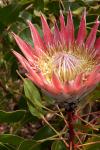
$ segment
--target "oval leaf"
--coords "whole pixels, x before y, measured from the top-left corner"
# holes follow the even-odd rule
[[[61,141],[54,141],[52,145],[51,150],[67,150],[65,144]]]
[[[30,79],[25,79],[24,82],[24,89],[25,95],[31,102],[33,104],[36,106],[41,107],[43,107],[41,100],[40,94],[38,90],[32,82],[33,81],[28,80]]]
[[[36,144],[36,141],[28,140],[24,140],[19,146],[17,150],[40,150],[40,146],[37,142]]]
[[[4,144],[8,144],[13,146],[17,148],[21,142],[22,143],[24,140],[24,138],[14,135],[10,134],[1,134],[0,137],[0,142],[2,142]]]
[[[4,123],[4,122],[8,123],[12,123],[17,122],[21,120],[22,120],[22,119],[26,113],[26,111],[24,110],[18,110],[10,112],[8,112],[0,110],[0,123]]]

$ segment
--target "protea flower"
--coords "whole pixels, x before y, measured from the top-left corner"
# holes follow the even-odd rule
[[[74,109],[74,108],[80,100],[92,91],[100,81],[100,38],[96,39],[96,34],[99,24],[98,17],[87,38],[86,37],[86,11],[84,11],[81,20],[76,39],[74,36],[74,27],[71,10],[69,10],[67,18],[67,24],[65,24],[64,17],[62,13],[60,15],[60,29],[59,29],[55,20],[54,29],[52,33],[45,18],[42,14],[41,19],[43,31],[43,39],[39,34],[37,30],[33,24],[29,20],[28,23],[30,29],[34,45],[34,47],[30,46],[28,43],[23,40],[18,36],[14,34],[14,37],[19,47],[23,53],[25,57],[13,50],[13,52],[27,72],[26,76],[36,84],[44,93],[48,95],[54,99],[56,103],[66,104],[67,109]]]

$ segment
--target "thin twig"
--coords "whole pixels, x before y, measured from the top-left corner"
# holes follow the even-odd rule
[[[80,116],[83,117],[84,117],[88,115],[96,114],[100,114],[100,111],[96,111],[98,112],[93,112],[86,114]]]
[[[65,140],[61,135],[62,134],[58,134],[60,133],[48,122],[44,116],[42,116],[43,121],[56,133],[60,139],[64,142],[66,147],[68,148],[69,146]]]
[[[79,141],[81,145],[83,144],[80,138],[77,133],[76,131],[75,134],[75,135]],[[84,146],[83,149],[84,150]]]
[[[57,133],[56,135],[51,136],[47,138],[40,140],[36,141],[40,143],[50,140],[58,140],[60,139],[56,137],[58,137]],[[61,135],[64,134],[66,133],[61,133]]]
[[[91,128],[97,131],[99,130],[96,128],[91,124],[83,119],[79,116],[77,116],[79,119],[85,123],[87,124],[85,125],[90,125],[88,126],[93,127]]]
[[[98,137],[100,138],[100,136],[95,134],[90,134],[81,132],[77,132],[77,134],[79,134],[84,135],[84,134],[89,136]]]
[[[79,145],[76,147],[80,147],[90,145],[100,143],[100,141],[96,141],[97,142],[84,143],[86,144]]]
[[[68,128],[68,123],[66,119],[60,109],[58,105],[56,105],[57,109],[59,110],[60,114],[64,120],[65,123]]]

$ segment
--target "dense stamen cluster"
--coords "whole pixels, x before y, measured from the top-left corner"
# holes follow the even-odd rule
[[[58,46],[60,47],[55,47],[49,46],[50,50],[48,51],[50,52],[45,55],[41,56],[39,60],[38,61],[38,65],[39,69],[40,69],[47,80],[48,81],[50,82],[52,77],[53,72],[56,73],[61,81],[64,82],[72,80],[74,80],[77,75],[82,72],[89,73],[93,68],[95,64],[95,61],[88,56],[84,53],[83,55],[82,50],[80,54],[80,50],[78,53],[78,48],[76,49],[75,47],[75,53],[72,49],[66,50],[68,49],[63,49],[63,50],[61,49],[65,47]]]

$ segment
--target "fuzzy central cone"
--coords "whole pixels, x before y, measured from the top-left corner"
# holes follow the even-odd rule
[[[67,52],[63,51],[65,52],[57,52],[53,55],[52,56],[48,54],[49,55],[42,56],[38,63],[38,66],[48,81],[51,81],[52,76],[53,72],[57,74],[60,80],[63,82],[74,80],[76,76],[80,73],[85,71],[87,74],[92,69],[94,65],[92,61],[90,59],[83,55],[77,54],[77,55],[71,52],[72,51]]]
[[[81,67],[83,62],[85,61],[83,59],[83,61],[78,58],[70,54],[64,53],[59,53],[55,55],[54,58],[54,62],[53,64],[55,73],[56,72],[58,72],[59,77],[64,81],[69,80],[73,80],[71,79],[75,78],[76,74],[82,69]]]

